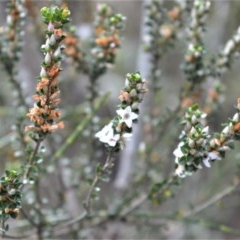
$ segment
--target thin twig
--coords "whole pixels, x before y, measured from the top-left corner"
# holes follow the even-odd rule
[[[85,219],[86,217],[90,215],[91,207],[91,201],[94,190],[97,185],[101,179],[101,175],[107,172],[108,169],[112,167],[112,152],[109,152],[109,153],[103,166],[101,170],[101,173],[96,173],[96,174],[92,183],[89,189],[84,202],[84,206],[85,210],[82,213],[82,214],[77,217],[59,225],[55,230],[57,231],[63,229],[72,225],[76,223],[78,223]]]
[[[107,170],[111,168],[112,164],[112,154],[111,150],[108,154],[106,161],[104,165],[101,170],[101,173],[96,173],[95,177],[90,187],[86,198],[84,202],[84,206],[87,212],[90,213],[91,207],[91,199],[96,186],[101,178],[102,173],[106,173]]]
[[[193,215],[202,211],[218,201],[230,194],[239,186],[239,180],[237,180],[233,185],[229,186],[222,191],[218,193],[214,196],[201,204],[185,212],[182,217],[185,218],[189,217]]]
[[[129,214],[133,211],[137,209],[139,207],[148,199],[149,195],[149,193],[142,193],[142,194],[134,199],[133,200],[126,208],[122,210],[122,211],[119,215],[122,217],[124,217]],[[162,186],[156,194],[161,194],[164,189],[168,186],[172,185],[176,177],[175,175],[170,175],[166,184],[162,185]]]
[[[34,151],[30,157],[27,164],[28,164],[27,167],[23,176],[23,179],[28,179],[31,167],[32,167],[34,160],[37,154],[41,144],[42,140],[40,139],[38,139],[36,143],[36,145]]]

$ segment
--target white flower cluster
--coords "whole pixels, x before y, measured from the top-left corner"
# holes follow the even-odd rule
[[[107,144],[111,147],[115,147],[117,143],[120,143],[121,147],[123,147],[125,141],[131,138],[132,134],[133,133],[128,133],[126,132],[121,134],[121,128],[119,127],[114,127],[113,121],[111,121],[108,125],[104,126],[102,130],[95,134],[95,137],[99,138],[100,141]],[[137,119],[138,115],[132,111],[130,106],[128,106],[128,107],[124,109],[120,109],[116,111],[119,117],[119,122],[120,124],[124,123],[126,124],[128,128],[132,128],[133,120]]]
[[[203,30],[202,26],[203,26],[205,21],[206,15],[208,12],[211,5],[210,1],[202,0],[196,0],[198,1],[194,1],[194,5],[191,12],[191,16],[192,20],[190,24],[190,28],[193,34],[194,31],[200,31],[195,33],[196,34],[201,34],[201,33]]]
[[[177,147],[173,153],[175,157],[175,161],[176,165],[175,174],[182,178],[192,174],[199,169],[204,165],[209,168],[212,162],[216,160],[220,160],[225,157],[226,152],[234,148],[234,140],[240,141],[240,97],[238,100],[237,108],[236,106],[237,112],[233,116],[228,122],[220,133],[216,134],[214,138],[210,138],[209,129],[206,125],[206,121],[205,120],[206,114],[202,113],[198,108],[196,104],[190,107],[184,118],[185,127],[180,136],[180,141]]]
[[[220,53],[218,58],[216,61],[219,73],[221,73],[225,72],[227,68],[231,65],[231,62],[234,56],[238,56],[239,55],[240,43],[240,27],[239,27],[236,32],[231,39],[229,39],[223,49]]]
[[[211,161],[216,161],[214,160],[220,159],[219,153],[210,149],[209,142],[209,129],[206,125],[205,117],[206,119],[206,114],[201,112],[195,104],[194,106],[190,107],[184,118],[185,127],[180,137],[180,141],[177,147],[173,153],[175,157],[175,161],[176,165],[175,174],[182,178],[183,178],[202,168],[202,164],[209,168],[211,165]]]
[[[147,90],[145,86],[145,80],[142,79],[140,73],[131,73],[133,74],[128,74],[125,83],[125,88],[121,92],[119,98],[121,102],[120,108],[116,110],[117,116],[111,120],[109,124],[105,126],[102,130],[96,133],[95,135],[101,142],[105,143],[109,147],[113,148],[117,151],[120,149],[122,149],[126,140],[130,139],[132,135],[132,124],[138,120],[139,112],[138,106]]]

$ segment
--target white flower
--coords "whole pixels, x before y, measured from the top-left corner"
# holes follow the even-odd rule
[[[129,86],[130,82],[127,77],[125,80],[125,85],[126,87]]]
[[[47,73],[44,67],[42,67],[40,73],[40,77],[42,78],[47,77]]]
[[[232,133],[232,125],[231,124],[227,126],[222,130],[222,132],[224,135],[228,135]]]
[[[175,169],[175,174],[179,176],[181,178],[186,178],[184,177],[188,176],[192,175],[192,172],[186,171],[185,166],[181,165],[177,165],[179,166]]]
[[[239,113],[235,113],[232,120],[235,122],[238,122],[239,120]]]
[[[227,55],[230,54],[230,53],[235,46],[235,44],[233,40],[229,40],[225,46],[224,51],[223,49],[223,54]]]
[[[219,157],[218,153],[214,152],[209,152],[205,158],[203,160],[204,165],[209,168],[211,167],[211,165],[209,161],[215,160],[219,159]]]
[[[182,158],[180,157],[184,156],[184,154],[181,149],[181,147],[185,144],[182,142],[181,141],[178,145],[178,146],[174,151],[173,153],[176,158]]]
[[[52,22],[49,22],[48,27],[47,28],[49,32],[53,33],[54,31],[54,26]]]
[[[59,47],[55,50],[54,55],[54,57],[57,58],[61,57],[61,48]]]
[[[197,129],[196,131],[195,127],[192,127],[190,131],[190,134],[193,135],[197,133]]]
[[[209,132],[209,126],[207,126],[202,129],[202,134],[208,134]]]
[[[107,126],[106,126],[100,131],[95,134],[95,137],[99,138],[100,141],[104,143],[107,143],[109,146],[114,147],[119,140],[121,135],[117,134],[114,135],[113,125],[111,121]]]
[[[184,178],[185,176],[185,172],[184,174],[185,170],[185,167],[182,165],[177,165],[179,166],[175,169],[175,172],[179,177]]]
[[[138,118],[138,114],[137,114],[133,112],[132,111],[130,106],[128,106],[128,107],[124,109],[120,109],[116,111],[119,116],[121,117],[120,122],[124,122],[130,129],[132,126],[133,120],[134,120]]]
[[[49,39],[49,43],[52,45],[55,45],[56,43],[56,39],[54,34],[53,33]]]
[[[51,57],[48,51],[47,54],[46,53],[44,61],[47,66],[49,66],[51,62]]]

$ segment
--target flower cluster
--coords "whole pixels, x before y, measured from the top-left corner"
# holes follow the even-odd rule
[[[227,70],[231,65],[234,57],[237,56],[238,56],[240,48],[240,27],[239,27],[236,32],[233,36],[226,44],[222,51],[219,54],[217,59],[216,60],[216,65],[218,74],[221,74]]]
[[[64,34],[66,37],[63,41],[65,47],[64,52],[67,56],[68,57],[67,60],[71,62],[76,68],[78,70],[83,72],[84,73],[88,73],[88,67],[86,63],[85,54],[81,46],[81,43],[79,37],[77,36],[75,27],[71,25],[68,29],[68,31],[65,31]]]
[[[234,140],[240,141],[240,97],[238,100],[237,108],[236,106],[237,111],[234,115],[228,122],[225,126],[221,133],[216,134],[215,137],[211,138],[208,126],[206,126],[206,119],[205,121],[206,114],[200,111],[197,105],[194,105],[188,109],[183,122],[185,126],[180,137],[180,141],[177,147],[174,151],[176,168],[175,170],[175,174],[183,178],[202,168],[202,164],[207,167],[211,167],[211,162],[216,160],[220,160],[224,158],[227,151],[234,148]]]
[[[60,117],[60,112],[57,107],[60,101],[59,94],[58,77],[61,70],[60,67],[61,54],[62,48],[61,43],[65,36],[63,35],[62,28],[64,24],[68,22],[69,10],[65,9],[54,8],[50,9],[46,8],[42,8],[41,12],[45,22],[47,24],[46,37],[47,35],[46,43],[42,46],[42,50],[45,56],[42,66],[40,74],[39,81],[36,88],[36,94],[32,97],[36,102],[35,106],[29,110],[29,112],[27,115],[34,124],[26,127],[26,130],[30,130],[38,134],[38,136],[40,139],[45,137],[47,133],[50,133],[59,128],[63,128],[64,126],[63,122],[57,122],[56,119]]]
[[[116,55],[116,49],[120,47],[121,43],[120,36],[121,32],[124,28],[125,24],[125,20],[126,18],[122,15],[118,13],[116,14],[112,11],[111,7],[106,4],[99,4],[97,9],[94,34],[95,32],[95,39],[94,46],[92,49],[92,54],[96,61],[96,66],[92,66],[95,67],[97,66],[103,71],[114,63]]]
[[[125,141],[129,139],[132,135],[132,127],[133,123],[137,122],[139,114],[139,104],[143,99],[144,94],[147,92],[146,83],[139,73],[130,73],[126,75],[125,87],[120,93],[119,99],[121,103],[118,109],[116,110],[117,116],[110,121],[111,122],[95,135],[101,142],[105,143],[108,148],[112,148],[114,151],[118,151],[123,148]]]
[[[65,32],[66,37],[63,41],[64,45],[65,45],[65,49],[64,51],[67,56],[71,57],[71,60],[73,64],[78,64],[79,66],[82,62],[82,54],[83,54],[79,47],[78,46],[78,42],[79,44],[78,38],[75,32],[75,29],[73,28],[72,27],[68,33]]]
[[[21,183],[17,172],[13,170],[10,171],[6,170],[5,175],[6,176],[1,177],[0,182],[0,222],[4,222],[8,217],[16,218],[19,212],[19,208],[21,207],[20,202],[21,204],[21,190],[20,192]]]
[[[216,110],[219,105],[222,104],[225,99],[224,93],[225,91],[225,86],[221,83],[219,79],[214,79],[213,77],[212,82],[212,86],[208,88],[207,93],[204,109],[204,112],[208,113],[208,114],[213,111]]]
[[[3,38],[0,44],[1,46],[1,53],[3,60],[7,66],[8,63],[8,69],[6,66],[6,70],[10,71],[12,67],[11,67],[14,61],[18,61],[19,60],[22,47],[22,41],[23,33],[22,29],[25,22],[26,12],[26,10],[24,6],[24,0],[12,0],[8,2],[7,13],[7,24],[5,28],[1,31],[1,35],[0,37]]]
[[[201,0],[197,0],[199,1],[194,1],[193,6],[191,12],[191,20],[190,25],[188,29],[188,35],[189,43],[185,57],[185,62],[183,68],[187,78],[187,80],[195,84],[195,83],[199,83],[203,81],[204,77],[207,73],[206,74],[206,69],[204,69],[203,60],[204,49],[202,40],[202,36],[204,29],[206,16],[209,10],[210,6],[210,2],[209,1]]]
[[[146,31],[143,39],[145,46],[145,50],[150,53],[152,57],[151,61],[154,63],[151,70],[153,82],[154,83],[158,81],[160,74],[158,64],[158,62],[167,49],[172,48],[173,44],[176,39],[176,34],[178,29],[181,24],[181,20],[182,8],[178,3],[169,10],[164,7],[161,1],[155,0],[151,0],[146,6],[146,12],[147,16],[146,21]],[[154,92],[158,86],[152,86]]]
[[[172,41],[175,39],[176,34],[176,30],[177,28],[180,24],[181,17],[181,13],[182,9],[179,5],[174,6],[172,9],[166,11],[166,10],[163,6],[160,1],[154,0],[148,4],[146,5],[147,15],[147,19],[146,23],[149,27],[149,30],[147,35],[145,36],[146,48],[148,51],[152,51],[153,49],[158,50],[152,45],[156,45],[160,46],[162,45],[171,46]]]
[[[240,141],[240,99],[239,97],[238,102],[236,107],[237,111],[232,118],[229,119],[228,123],[224,124],[224,127],[220,134],[216,134],[216,135],[210,142],[211,149],[213,149],[218,152],[221,157],[224,158],[225,156],[226,151],[230,151],[229,150],[234,148],[234,140]]]
[[[175,173],[180,177],[185,177],[202,168],[203,163],[206,167],[210,167],[210,161],[218,159],[218,154],[213,151],[211,152],[208,151],[208,144],[210,136],[208,132],[209,130],[208,126],[206,126],[206,119],[205,121],[206,114],[200,111],[197,105],[192,105],[185,114],[183,122],[185,126],[180,136],[180,141],[177,147],[174,151],[176,168]]]

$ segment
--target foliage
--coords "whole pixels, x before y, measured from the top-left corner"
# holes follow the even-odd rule
[[[240,140],[240,97],[237,101],[233,116],[226,120],[221,130],[213,134],[208,118],[217,113],[223,103],[224,85],[222,81],[223,73],[231,69],[235,56],[239,53],[239,28],[219,53],[210,55],[203,38],[208,26],[207,18],[211,9],[211,2],[203,0],[166,2],[168,1],[150,0],[144,7],[144,41],[140,51],[144,49],[150,69],[147,76],[142,76],[140,68],[126,74],[124,86],[119,90],[118,103],[115,116],[105,116],[110,102],[108,93],[101,94],[100,83],[116,63],[118,52],[124,42],[122,38],[127,19],[107,4],[98,4],[94,15],[92,35],[84,42],[78,34],[77,28],[71,20],[71,13],[67,1],[49,2],[50,6],[36,10],[37,4],[30,0],[10,0],[7,6],[6,26],[2,27],[0,33],[0,55],[1,65],[11,86],[10,99],[15,98],[14,104],[5,108],[17,110],[9,119],[14,127],[8,130],[14,137],[10,142],[11,159],[2,153],[5,162],[0,183],[0,217],[2,238],[53,239],[61,237],[77,239],[111,238],[107,235],[99,236],[97,231],[109,227],[113,223],[134,225],[137,233],[138,226],[145,225],[156,232],[155,223],[159,227],[156,234],[166,238],[164,224],[170,227],[171,221],[203,225],[207,228],[214,228],[223,233],[240,236],[240,232],[222,222],[218,224],[192,217],[239,189],[239,165],[231,175],[232,183],[199,205],[197,201],[185,211],[168,206],[164,215],[153,211],[178,198],[178,189],[186,182],[198,177],[197,172],[206,167],[211,173],[215,165],[220,164],[236,146],[236,142]],[[181,67],[184,81],[181,85],[176,106],[166,109],[161,109],[161,98],[164,88],[160,65],[162,59],[182,41],[185,47]],[[22,85],[24,81],[19,73],[22,69],[18,68],[23,52],[25,24],[28,17],[31,26],[37,34],[37,41],[42,44],[39,50],[43,56],[31,103],[27,100],[30,95]],[[130,140],[137,142],[138,131],[142,133],[140,145],[127,155],[132,157],[132,152],[136,152],[132,161],[132,174],[123,190],[114,185],[113,175],[114,171],[121,171],[117,161],[120,152],[126,151]],[[63,71],[68,68],[83,79],[87,80],[84,99],[80,106],[68,106],[64,95],[65,87],[69,96],[78,89],[69,89],[71,77]],[[142,227],[137,235],[138,239],[146,227]],[[40,21],[36,17],[36,12],[41,15]],[[100,111],[105,111],[104,118]],[[237,159],[233,152],[231,157]],[[17,229],[12,228],[16,222]]]

